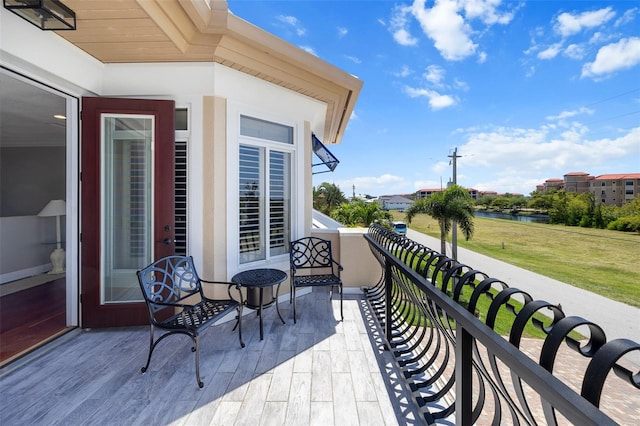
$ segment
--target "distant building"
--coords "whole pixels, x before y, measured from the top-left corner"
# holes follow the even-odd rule
[[[433,188],[429,189],[421,189],[416,192],[416,199],[426,198],[438,192],[442,192],[447,188]],[[472,188],[467,188],[467,189],[472,200],[477,200],[482,193],[476,189]]]
[[[547,192],[552,189],[559,190],[564,189],[564,179],[556,178],[550,178],[545,181],[542,185],[542,187],[541,191],[543,192]]]
[[[421,189],[416,192],[416,199],[425,198],[430,196],[434,194],[435,193],[444,191],[444,188],[434,188],[430,189]]]
[[[403,212],[413,203],[413,200],[399,195],[394,195],[396,196],[391,196],[382,200],[382,207],[387,210],[395,210]]]
[[[625,203],[629,202],[640,194],[640,173],[631,173],[629,174],[607,174],[598,176],[589,181],[590,185],[588,190],[592,193],[596,201],[606,205],[610,205],[621,206]]]
[[[590,182],[595,178],[588,173],[582,172],[571,172],[564,175],[564,188],[565,192],[581,193],[585,193],[589,191],[590,186]]]
[[[571,172],[564,175],[564,179],[554,178],[548,179],[542,184],[536,186],[536,190],[546,192],[552,189],[558,190],[562,189],[569,193],[591,193],[597,202],[607,205],[621,206],[626,203],[637,197],[640,192],[640,173],[616,174],[606,174],[595,177],[585,172]]]

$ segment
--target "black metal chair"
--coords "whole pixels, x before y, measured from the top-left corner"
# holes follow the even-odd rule
[[[191,256],[168,256],[154,262],[145,268],[137,272],[138,280],[148,308],[150,320],[150,342],[149,353],[146,365],[141,369],[142,373],[146,372],[149,366],[153,351],[160,341],[173,334],[184,334],[190,337],[193,342],[192,350],[195,354],[196,379],[200,389],[204,386],[199,373],[199,336],[202,329],[223,317],[233,310],[237,310],[237,317],[239,332],[239,337],[241,348],[245,346],[242,340],[241,327],[243,300],[239,287],[235,284],[224,282],[218,282],[201,279],[198,275]],[[227,286],[228,299],[211,299],[205,296],[202,287],[202,283]],[[155,340],[155,328],[166,331]],[[232,288],[236,288],[239,300],[235,299],[231,293]]]
[[[343,319],[343,284],[340,277],[343,267],[336,261],[332,258],[331,242],[327,240],[316,237],[304,237],[290,243],[290,268],[291,286],[290,301],[293,301],[293,307],[294,323],[296,323],[296,289],[302,287],[317,287],[326,286],[330,287],[330,299],[333,295],[333,288],[337,287],[340,294],[340,309],[341,319]]]

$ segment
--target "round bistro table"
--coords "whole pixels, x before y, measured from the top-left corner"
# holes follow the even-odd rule
[[[264,308],[269,306],[275,302],[278,315],[283,324],[286,324],[280,313],[278,303],[278,296],[280,285],[287,277],[286,273],[278,269],[262,268],[257,269],[253,269],[241,272],[235,275],[231,279],[232,282],[241,286],[247,288],[247,297],[244,305],[252,309],[256,309],[259,317],[260,331],[260,340],[263,340],[263,323],[262,312]],[[271,286],[271,296],[264,304],[264,289]],[[275,296],[273,291],[276,286]]]

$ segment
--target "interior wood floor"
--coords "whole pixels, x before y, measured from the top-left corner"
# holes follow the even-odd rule
[[[140,369],[146,362],[149,346],[149,326],[84,331],[53,349],[48,351],[5,375],[0,369],[0,424],[13,425],[292,425],[415,425],[423,423],[403,385],[389,353],[381,349],[380,333],[366,303],[360,295],[345,294],[344,321],[340,321],[339,298],[330,301],[326,289],[320,288],[297,298],[298,323],[294,325],[288,295],[279,308],[287,324],[282,324],[273,305],[264,310],[264,340],[260,341],[258,316],[248,309],[242,324],[245,348],[240,347],[234,320],[215,325],[202,332],[200,344],[200,369],[205,388],[197,388],[191,339],[182,335],[171,336],[161,342],[154,351],[149,370],[142,375]]]
[[[10,362],[17,357],[58,335],[66,330],[65,277],[59,275],[54,280],[0,297],[0,366]]]

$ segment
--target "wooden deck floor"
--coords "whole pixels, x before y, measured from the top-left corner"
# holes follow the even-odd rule
[[[330,302],[324,288],[298,298],[298,323],[294,326],[289,302],[281,303],[281,311],[288,324],[282,325],[273,306],[265,311],[265,340],[259,341],[258,319],[253,312],[244,317],[243,332],[246,348],[240,348],[236,332],[232,332],[233,321],[214,326],[201,337],[201,374],[206,385],[200,390],[195,381],[194,360],[189,338],[182,336],[171,336],[156,348],[148,373],[140,374],[140,368],[145,364],[148,348],[148,327],[140,327],[84,331],[74,338],[23,366],[0,376],[0,424],[7,425],[137,425],[370,425],[421,424],[420,418],[400,381],[389,354],[380,350],[379,333],[369,315],[367,303],[357,295],[345,295],[345,321],[339,322],[339,301]]]
[[[66,327],[66,309],[65,305],[66,287],[64,275],[58,275],[50,276],[43,274],[30,281],[39,281],[39,285],[31,285],[27,284],[23,287],[22,280],[14,283],[5,284],[1,287],[14,288],[7,294],[3,293],[0,299],[0,366],[6,363],[64,331]]]

